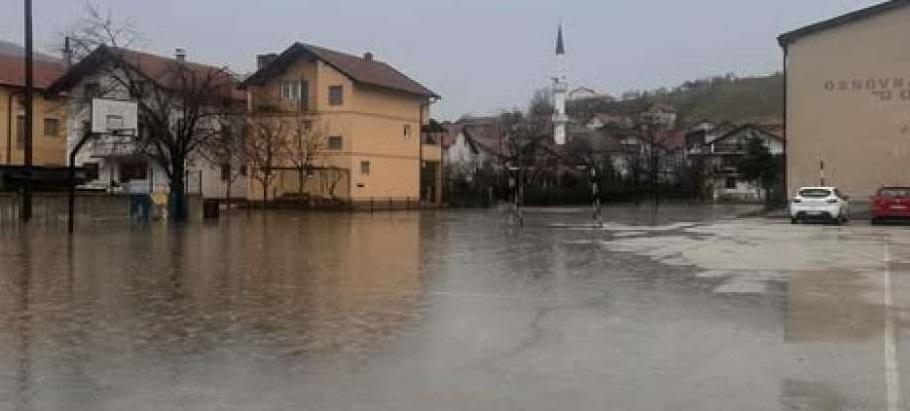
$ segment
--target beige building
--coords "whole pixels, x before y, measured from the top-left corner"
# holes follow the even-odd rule
[[[910,57],[906,43],[910,35],[910,1],[894,0],[790,32],[778,37],[785,54],[786,92],[787,175],[788,191],[792,194],[801,186],[825,184],[837,186],[857,200],[864,200],[882,185],[910,185]]]
[[[33,134],[33,161],[35,165],[48,166],[62,166],[66,164],[65,156],[66,142],[66,100],[48,95],[44,92],[48,86],[66,70],[61,62],[42,56],[36,56],[34,78],[36,90],[34,94]],[[25,129],[24,102],[25,71],[22,55],[0,54],[0,165],[24,165],[24,134]]]
[[[301,43],[296,43],[279,55],[263,55],[258,57],[259,69],[240,86],[248,92],[248,108],[254,122],[270,121],[270,128],[280,128],[291,148],[310,145],[308,150],[311,154],[302,186],[295,166],[301,157],[285,152],[278,155],[278,170],[269,188],[268,198],[298,195],[301,190],[309,197],[339,199],[357,202],[394,200],[415,202],[419,199],[439,203],[441,195],[441,150],[437,141],[424,141],[422,130],[429,120],[430,106],[438,97],[435,93],[369,54],[355,56]],[[250,178],[250,199],[262,200],[264,184],[255,178]],[[264,139],[262,128],[254,125],[251,137]],[[306,138],[309,143],[294,142]]]

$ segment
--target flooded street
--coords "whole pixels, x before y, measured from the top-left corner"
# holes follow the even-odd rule
[[[859,221],[847,226],[789,225],[789,221],[731,217],[745,210],[739,208],[666,206],[656,216],[648,208],[608,207],[605,227],[591,227],[588,209],[529,209],[524,229],[511,223],[504,211],[440,211],[363,214],[321,213],[235,214],[215,224],[144,228],[113,224],[86,225],[71,239],[58,226],[0,230],[0,410],[890,410],[903,409],[910,382],[910,317],[910,227],[874,227]]]

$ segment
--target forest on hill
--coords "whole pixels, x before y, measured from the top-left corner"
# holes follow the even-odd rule
[[[618,100],[592,99],[573,101],[569,103],[567,110],[570,115],[577,118],[586,118],[598,113],[633,116],[646,110],[652,105],[658,103],[667,104],[677,108],[680,124],[691,124],[700,120],[729,121],[736,123],[751,122],[782,122],[784,101],[783,76],[780,72],[767,76],[745,77],[741,78],[731,74],[684,82],[673,89],[663,88],[647,91],[627,91]]]

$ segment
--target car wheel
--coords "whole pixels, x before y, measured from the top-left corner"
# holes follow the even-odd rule
[[[880,219],[873,217],[871,220],[871,225],[880,225],[881,221]]]
[[[791,218],[791,224],[798,224],[799,222],[798,218]]]

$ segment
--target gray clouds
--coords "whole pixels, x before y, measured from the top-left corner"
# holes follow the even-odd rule
[[[587,85],[616,95],[627,89],[672,86],[688,79],[722,73],[766,74],[780,69],[780,52],[774,38],[782,32],[878,2],[874,0],[768,0],[759,2],[738,0],[246,0],[94,0],[97,5],[112,9],[117,16],[134,18],[146,39],[143,49],[169,55],[177,47],[188,48],[191,60],[226,65],[239,72],[252,71],[256,53],[280,51],[296,40],[358,54],[368,50],[444,96],[435,108],[435,116],[452,119],[468,112],[480,114],[514,106],[523,106],[536,88],[548,85],[558,19],[565,21],[569,81],[573,85]],[[35,0],[37,47],[53,52],[58,34],[81,15],[84,2],[77,0]],[[0,17],[0,39],[22,42],[21,6],[12,5]]]

